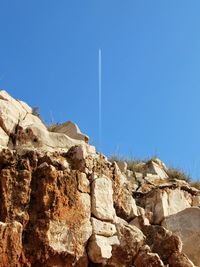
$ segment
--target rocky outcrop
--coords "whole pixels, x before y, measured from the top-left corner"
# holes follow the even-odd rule
[[[200,266],[199,255],[199,214],[200,192],[186,182],[170,178],[165,165],[158,158],[146,163],[141,163],[137,171],[130,170],[127,164],[122,162],[111,162],[103,155],[95,152],[95,148],[88,143],[89,139],[84,135],[73,125],[72,130],[68,132],[70,124],[64,124],[54,132],[49,132],[47,128],[39,118],[33,114],[31,108],[23,102],[13,99],[4,91],[0,91],[0,98],[0,209],[0,267],[35,267],[39,266],[50,267],[68,267],[72,266],[81,267],[92,266],[123,267],[157,267],[161,266],[178,267],[191,267],[195,264]]]
[[[62,124],[56,125],[52,127],[52,131],[58,133],[62,133],[72,138],[73,139],[81,140],[87,142],[89,141],[89,137],[81,132],[78,126],[74,123],[70,121],[67,122]]]
[[[178,234],[183,242],[183,252],[186,253],[196,266],[200,266],[200,237],[199,239],[200,233],[200,208],[196,207],[192,207],[183,210],[173,215],[166,217],[162,224],[164,227],[177,234]]]
[[[68,149],[73,146],[83,144],[86,148],[90,147],[84,142],[88,142],[88,137],[82,134],[79,129],[76,125],[72,123],[68,123],[55,127],[54,132],[50,132],[38,116],[34,114],[32,108],[23,102],[15,99],[10,96],[6,91],[0,91],[0,131],[1,137],[0,142],[0,146],[18,150],[19,151],[26,148],[45,150],[45,151],[64,150]]]

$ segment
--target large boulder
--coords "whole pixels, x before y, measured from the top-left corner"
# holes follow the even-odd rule
[[[151,160],[146,164],[147,166],[147,172],[151,172],[150,173],[158,175],[161,179],[165,179],[169,178],[166,172],[166,168],[164,164],[158,159],[154,159],[156,160]]]
[[[153,212],[153,221],[156,225],[157,224],[161,223],[164,218],[172,214],[174,214],[182,210],[191,206],[192,201],[191,197],[189,193],[180,189],[181,188],[171,189],[161,189],[157,188],[159,189],[154,189],[148,194],[144,197],[144,202],[145,210],[148,212]]]
[[[200,237],[199,239],[200,233],[200,208],[196,207],[190,207],[192,208],[187,208],[177,213],[167,217],[163,222],[162,225],[166,228],[180,236],[181,239],[183,243],[183,251],[195,265],[200,266]]]
[[[114,207],[113,199],[113,195],[112,180],[106,177],[100,177],[95,179],[92,183],[91,191],[92,203],[92,214],[97,218],[101,220],[112,221],[113,221],[116,215]]]
[[[90,260],[94,263],[99,263],[104,264],[108,261],[107,260],[111,258],[112,254],[112,247],[115,245],[119,245],[119,241],[117,236],[108,237],[96,235],[93,235],[91,239],[90,240],[88,247],[88,253]]]
[[[89,137],[81,132],[78,126],[74,123],[70,121],[68,121],[62,124],[55,125],[52,129],[52,131],[57,133],[61,133],[65,134],[73,139],[81,140],[87,142],[89,141]]]

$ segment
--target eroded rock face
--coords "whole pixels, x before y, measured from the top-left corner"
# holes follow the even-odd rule
[[[101,220],[109,221],[113,221],[115,217],[115,210],[113,204],[113,194],[112,181],[106,177],[100,177],[95,179],[92,183],[92,189],[91,193],[92,199],[92,214],[96,217]]]
[[[145,266],[153,267],[155,266],[160,267],[164,267],[164,264],[157,253],[152,253],[149,246],[145,245],[147,246],[142,247],[139,252],[135,261],[134,262],[135,267],[147,267]]]
[[[14,99],[4,91],[0,91],[0,237],[0,267],[72,267],[102,266],[109,267],[148,267],[152,266],[189,267],[200,264],[199,257],[199,227],[199,201],[200,192],[183,181],[171,179],[166,175],[167,167],[158,159],[139,164],[137,171],[127,169],[127,163],[111,162],[103,155],[96,152],[94,147],[87,144],[88,138],[80,132],[77,126],[73,124],[64,124],[54,129],[57,132],[49,132],[40,119],[32,113],[32,109],[26,103]]]
[[[154,190],[146,197],[145,204],[145,210],[153,212],[154,216],[154,222],[155,224],[159,224],[164,218],[172,214],[174,214],[186,208],[191,206],[191,200],[189,194],[178,188],[174,190],[172,189],[171,191],[170,189],[164,190],[160,189]]]
[[[57,131],[53,132],[49,132],[44,124],[39,117],[33,114],[32,108],[22,101],[16,100],[9,95],[6,91],[0,91],[0,131],[1,137],[0,142],[0,146],[6,148],[8,147],[12,149],[22,150],[22,148],[33,148],[52,151],[57,150],[67,150],[74,145],[78,145],[82,144],[86,146],[86,148],[90,146],[85,144],[85,141],[89,142],[87,136],[82,134],[76,125],[72,123],[58,127]],[[66,128],[66,126],[68,130],[62,130]]]
[[[199,237],[200,233],[200,208],[196,207],[191,207],[193,208],[188,208],[176,214],[172,215],[168,217],[163,221],[162,225],[171,231],[179,235],[183,243],[183,251],[192,261],[195,265],[200,266],[200,241]]]
[[[86,142],[90,141],[89,140],[89,137],[86,135],[81,133],[81,132],[78,126],[74,123],[70,121],[67,122],[59,125],[57,125],[54,127],[53,128],[53,132],[59,133],[63,133],[72,138],[73,139],[82,140]]]
[[[22,225],[18,222],[16,221],[11,222],[13,223],[6,223],[0,222],[0,266],[8,266],[12,267],[19,266],[20,259],[22,252],[22,233],[23,229]]]

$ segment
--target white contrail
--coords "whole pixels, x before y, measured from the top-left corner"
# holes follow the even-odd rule
[[[102,131],[102,56],[101,49],[99,49],[98,58],[98,70],[99,86],[99,150],[101,150],[101,139],[102,135],[101,137]]]

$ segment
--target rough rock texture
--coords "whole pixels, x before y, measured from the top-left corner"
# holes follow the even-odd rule
[[[81,132],[78,126],[72,122],[70,121],[67,122],[59,125],[54,126],[52,130],[57,133],[63,133],[70,137],[74,139],[81,140],[88,142],[89,141],[89,137],[86,135],[81,133]]]
[[[177,234],[181,237],[181,239],[183,242],[183,252],[187,254],[190,259],[192,260],[195,265],[200,266],[200,237],[199,239],[200,233],[200,208],[196,207],[191,207],[193,208],[188,208],[176,214],[170,216],[166,218],[165,219],[162,224],[165,227],[171,231]]]
[[[39,117],[33,114],[32,108],[23,102],[18,100],[13,99],[6,91],[0,91],[0,134],[1,132],[0,146],[20,150],[23,148],[32,148],[47,150],[51,151],[55,150],[59,150],[68,149],[74,145],[84,144],[86,148],[87,146],[84,142],[89,140],[83,135],[75,124],[71,124],[63,126],[58,127],[58,132],[49,132],[48,130]],[[61,128],[64,128],[67,127],[68,131],[62,131]],[[74,133],[74,127],[76,130],[77,134]],[[71,133],[69,135],[65,134],[69,132]]]
[[[148,267],[152,266],[187,267],[194,266],[192,262],[200,267],[199,252],[200,241],[199,234],[199,216],[200,192],[184,181],[172,179],[167,175],[167,168],[158,158],[140,165],[141,171],[130,170],[126,163],[111,162],[103,155],[95,152],[95,148],[88,143],[89,139],[73,124],[64,124],[50,132],[40,119],[32,113],[32,109],[25,103],[14,99],[4,91],[0,91],[0,258],[0,267],[84,267],[88,266],[127,267]]]

